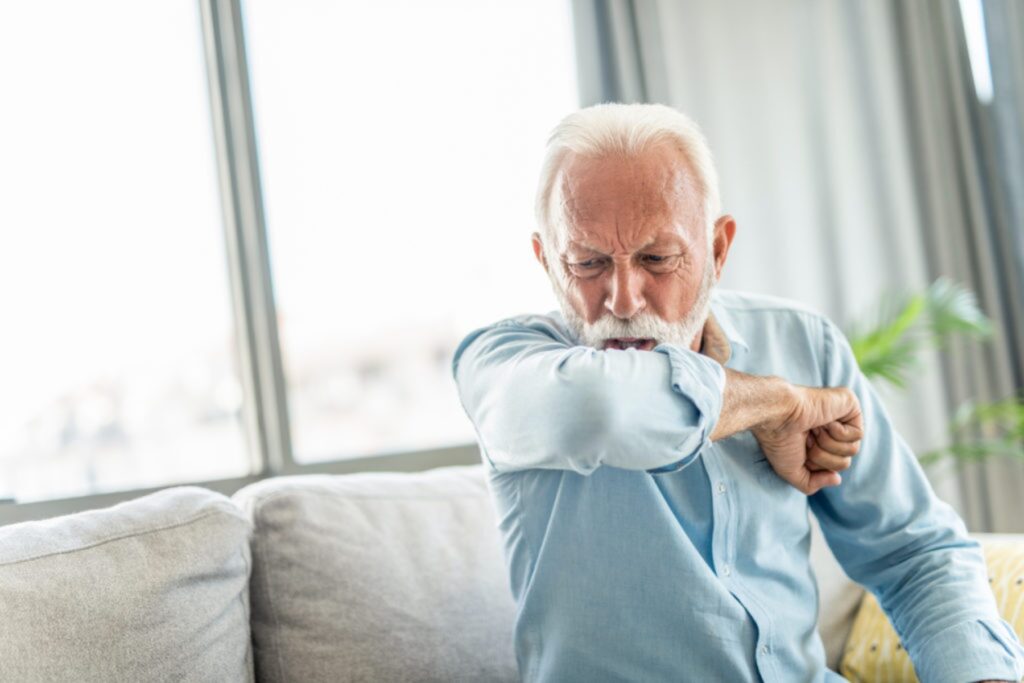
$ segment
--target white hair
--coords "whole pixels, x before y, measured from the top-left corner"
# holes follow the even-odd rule
[[[636,155],[658,144],[667,143],[677,148],[689,163],[696,176],[695,180],[703,197],[703,217],[710,241],[713,231],[714,221],[721,210],[717,176],[706,140],[695,122],[683,113],[662,104],[635,104],[605,103],[583,108],[566,116],[553,130],[548,140],[535,201],[535,213],[547,259],[561,280],[562,273],[557,255],[559,247],[557,226],[562,222],[561,196],[559,179],[566,159],[570,154],[586,157],[600,157],[612,154]]]

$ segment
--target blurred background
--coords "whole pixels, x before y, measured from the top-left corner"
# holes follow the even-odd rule
[[[171,485],[196,483],[229,493],[259,478],[283,474],[429,467],[478,462],[473,430],[460,407],[450,372],[451,353],[467,331],[507,316],[558,307],[530,246],[533,195],[546,135],[562,116],[579,107],[606,101],[666,103],[694,116],[709,138],[719,171],[724,210],[737,217],[738,232],[720,285],[798,299],[850,330],[886,330],[940,277],[960,286],[958,304],[987,317],[990,334],[983,340],[953,333],[944,344],[917,344],[903,381],[876,384],[900,433],[917,454],[937,454],[949,445],[998,441],[1007,448],[980,458],[950,450],[928,464],[928,477],[975,531],[1024,532],[1024,421],[1013,398],[1024,391],[1024,6],[1013,0],[475,0],[354,2],[239,0],[160,2],[46,0],[0,7],[0,524],[96,507]],[[1006,415],[952,432],[967,405],[1003,405]]]

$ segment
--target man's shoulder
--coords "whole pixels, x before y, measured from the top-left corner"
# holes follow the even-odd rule
[[[742,318],[765,320],[780,317],[794,318],[809,322],[819,323],[830,320],[821,311],[799,300],[768,294],[732,289],[716,288],[712,295],[712,305],[729,314]]]
[[[579,343],[572,331],[568,327],[559,311],[553,310],[546,313],[523,313],[509,316],[478,327],[466,334],[456,348],[452,358],[452,372],[456,373],[463,354],[472,343],[483,338],[494,344],[520,337],[524,332],[534,338],[538,335],[569,345],[575,345]]]

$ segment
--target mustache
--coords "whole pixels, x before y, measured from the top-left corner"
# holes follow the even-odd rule
[[[667,321],[651,313],[640,312],[626,321],[612,316],[605,316],[589,326],[589,332],[592,336],[606,338],[642,338],[661,339],[667,337],[672,328]]]

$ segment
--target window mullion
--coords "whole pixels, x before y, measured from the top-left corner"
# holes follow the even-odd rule
[[[232,294],[240,373],[245,393],[244,408],[247,437],[258,473],[274,475],[295,469],[291,447],[285,386],[271,277],[251,97],[239,0],[200,0],[207,68],[227,246],[228,265]]]

